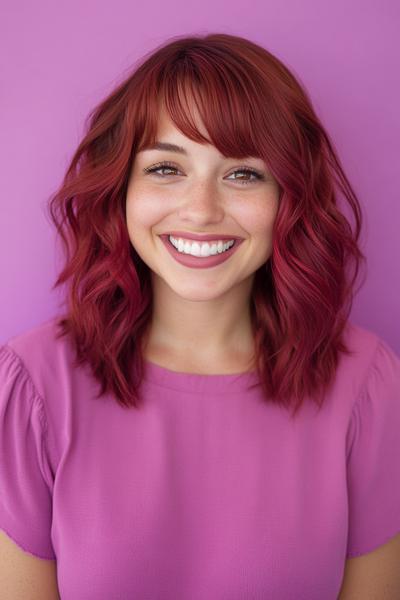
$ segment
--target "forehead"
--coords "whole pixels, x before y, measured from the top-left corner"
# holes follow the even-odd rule
[[[196,144],[198,143],[185,136],[183,132],[179,130],[164,107],[161,107],[158,115],[156,140],[173,139],[179,143],[179,141],[191,144]],[[189,109],[189,117],[195,127],[209,142],[211,145],[211,140],[197,109],[194,104],[191,104]]]
[[[156,139],[154,143],[150,142],[141,148],[140,152],[159,150],[167,152],[172,152],[184,156],[189,156],[192,149],[196,149],[196,152],[213,152],[220,155],[218,149],[210,142],[201,144],[189,138],[180,130],[176,126],[168,114],[164,112],[159,118],[156,133]],[[202,123],[198,119],[196,126],[205,137],[209,139],[208,134]]]
[[[157,124],[155,137],[155,141],[151,140],[144,146],[142,146],[139,152],[148,152],[156,150],[175,153],[179,156],[185,157],[193,154],[197,157],[203,155],[204,160],[208,160],[211,155],[215,155],[216,160],[225,160],[238,157],[233,155],[228,157],[224,156],[212,142],[194,102],[188,104],[187,114],[193,125],[208,142],[200,142],[193,140],[185,135],[174,123],[164,105],[160,106],[157,118]],[[259,157],[250,155],[245,158],[255,160],[261,167],[265,167],[264,161]]]

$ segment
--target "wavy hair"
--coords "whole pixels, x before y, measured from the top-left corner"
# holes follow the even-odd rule
[[[266,49],[242,37],[220,33],[201,36],[175,37],[143,57],[135,67],[87,117],[83,138],[73,156],[60,187],[50,198],[47,208],[65,249],[65,263],[52,289],[65,283],[64,314],[57,319],[58,337],[69,335],[76,350],[75,366],[87,362],[101,387],[98,396],[110,391],[121,406],[141,408],[139,389],[145,367],[142,349],[153,311],[150,271],[129,240],[125,210],[128,181],[135,155],[140,149],[155,141],[160,102],[164,103],[173,122],[184,135],[199,143],[211,143],[196,129],[185,100],[190,95],[194,99],[212,144],[226,157],[262,157],[280,186],[279,207],[274,226],[273,246],[270,258],[255,274],[251,298],[251,317],[255,343],[255,362],[265,401],[294,408],[294,415],[308,398],[321,408],[325,394],[333,381],[341,353],[351,354],[344,337],[360,263],[366,260],[358,245],[362,219],[359,201],[344,172],[331,141],[316,115],[307,92],[285,65]],[[348,205],[355,219],[354,230],[337,204],[339,192]]]

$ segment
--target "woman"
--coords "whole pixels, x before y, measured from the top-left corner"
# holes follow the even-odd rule
[[[50,214],[65,245],[66,263],[54,286],[68,284],[64,314],[9,340],[0,348],[2,432],[0,522],[5,563],[2,575],[12,590],[24,584],[38,589],[37,598],[88,599],[302,599],[367,598],[368,590],[398,593],[400,583],[392,566],[398,558],[400,518],[399,428],[400,424],[400,359],[377,335],[348,321],[357,273],[364,257],[357,244],[361,228],[360,205],[304,89],[286,67],[268,51],[246,39],[225,34],[176,38],[150,54],[92,113],[86,133],[73,158],[61,187],[50,201]],[[338,206],[339,191],[355,216],[355,232]]]

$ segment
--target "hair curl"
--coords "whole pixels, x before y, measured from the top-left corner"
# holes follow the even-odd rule
[[[251,298],[251,316],[255,342],[257,371],[266,401],[300,409],[307,396],[321,408],[324,395],[334,378],[340,353],[352,354],[342,338],[353,300],[353,289],[361,261],[366,260],[358,245],[362,219],[359,202],[344,172],[332,143],[316,115],[306,91],[286,66],[264,48],[242,37],[219,33],[202,36],[176,37],[144,57],[135,68],[88,116],[85,122],[85,133],[70,163],[61,185],[49,202],[49,213],[65,247],[65,264],[52,289],[69,281],[64,314],[58,320],[59,336],[70,335],[76,350],[76,365],[88,362],[94,376],[101,385],[98,397],[109,390],[122,406],[140,408],[138,389],[144,372],[143,341],[151,319],[152,297],[150,270],[131,245],[127,230],[125,208],[128,181],[136,151],[155,140],[160,102],[164,101],[171,118],[184,135],[199,143],[210,143],[195,127],[185,101],[188,92],[194,98],[212,143],[226,157],[258,156],[264,160],[280,187],[279,207],[274,226],[273,250],[270,258],[255,274]],[[355,216],[355,232],[338,207],[337,191],[341,192]],[[354,268],[352,277],[348,269],[352,264]]]

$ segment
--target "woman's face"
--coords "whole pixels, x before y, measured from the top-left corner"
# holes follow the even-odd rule
[[[131,243],[139,255],[152,271],[152,278],[161,278],[159,283],[166,283],[173,292],[187,300],[202,301],[214,299],[241,289],[248,290],[255,271],[267,261],[272,251],[273,227],[279,204],[279,187],[261,158],[235,159],[223,157],[212,144],[200,145],[181,134],[165,112],[160,114],[157,141],[183,147],[186,153],[163,149],[146,149],[136,154],[127,190],[126,207],[127,227]],[[189,239],[191,233],[211,234],[216,241],[222,236],[236,236],[243,239],[228,259],[215,266],[206,268],[194,268],[181,264],[172,256],[160,235],[174,231],[184,232]],[[265,179],[260,179],[239,169],[243,166],[258,171]],[[164,161],[171,164],[151,173],[144,171]],[[201,127],[202,133],[208,138],[207,132]]]

